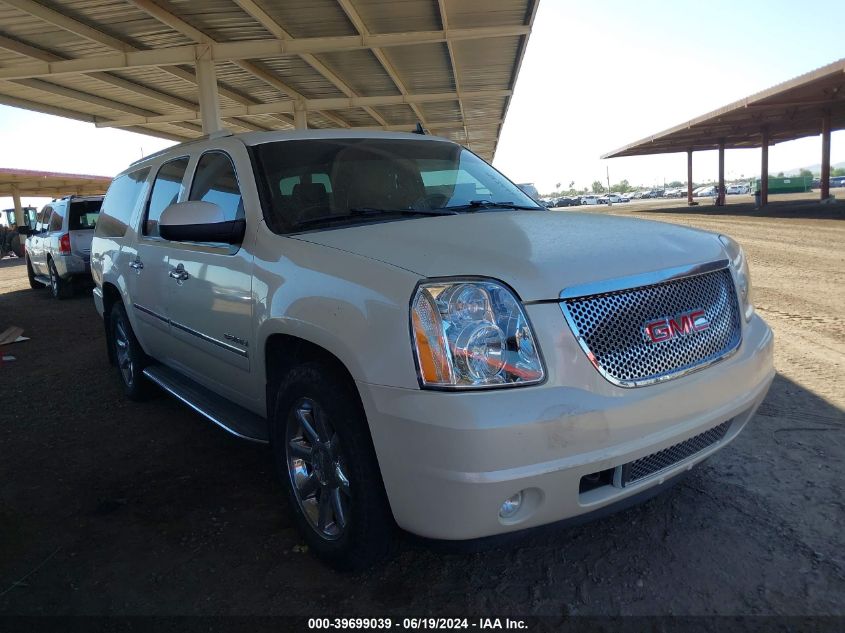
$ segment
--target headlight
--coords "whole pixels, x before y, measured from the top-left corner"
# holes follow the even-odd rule
[[[741,300],[741,305],[746,321],[750,320],[754,312],[752,289],[747,259],[743,250],[737,242],[728,236],[720,235],[719,238],[725,247],[729,258],[730,264],[734,271],[738,287],[737,289]]]
[[[490,281],[455,280],[422,283],[418,288],[411,304],[411,328],[422,386],[454,388],[488,387],[533,384],[543,380],[544,372],[531,328],[522,306],[509,289],[498,283]]]

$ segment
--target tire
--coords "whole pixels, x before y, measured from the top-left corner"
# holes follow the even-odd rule
[[[118,303],[112,307],[109,313],[109,343],[111,347],[110,354],[114,361],[125,395],[132,401],[142,401],[148,399],[152,392],[152,385],[142,375],[143,368],[150,364],[150,359],[143,351],[135,336],[122,303]]]
[[[58,274],[54,263],[52,259],[48,259],[48,265],[50,281],[50,287],[52,296],[57,299],[62,300],[69,298],[73,296],[73,286],[71,281],[62,279]]]
[[[291,369],[278,385],[275,409],[270,425],[270,439],[274,462],[299,530],[310,549],[318,558],[336,569],[351,571],[365,569],[390,554],[395,526],[384,488],[365,416],[354,388],[337,372],[322,363],[308,362]]]
[[[34,273],[31,263],[27,255],[25,260],[27,275],[31,290],[32,289],[43,289],[44,285],[37,280]]]

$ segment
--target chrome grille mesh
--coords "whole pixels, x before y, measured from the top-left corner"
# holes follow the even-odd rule
[[[633,387],[671,378],[716,360],[733,351],[739,345],[741,334],[740,316],[732,276],[727,267],[715,271],[647,286],[562,300],[561,307],[582,348],[602,375],[614,384],[625,387]],[[657,319],[676,316],[698,309],[704,310],[710,327],[654,344],[646,334],[645,325]]]
[[[723,439],[733,420],[729,420],[700,434],[660,451],[626,464],[622,466],[621,483],[622,487],[655,474],[683,460],[696,454]]]

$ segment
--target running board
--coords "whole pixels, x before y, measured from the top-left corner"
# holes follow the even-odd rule
[[[36,281],[48,287],[51,285],[50,277],[41,275],[35,275],[34,277]]]
[[[210,421],[236,437],[257,442],[265,443],[269,442],[267,421],[254,413],[224,398],[168,367],[157,364],[143,369],[143,375],[148,379]]]

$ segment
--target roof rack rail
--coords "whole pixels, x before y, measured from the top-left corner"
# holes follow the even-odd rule
[[[130,167],[139,163],[158,156],[170,151],[175,147],[179,147],[202,141],[211,140],[228,137],[233,135],[232,131],[227,129],[223,129],[200,136],[196,138],[187,140],[172,147],[167,148],[141,158],[131,163]]]

